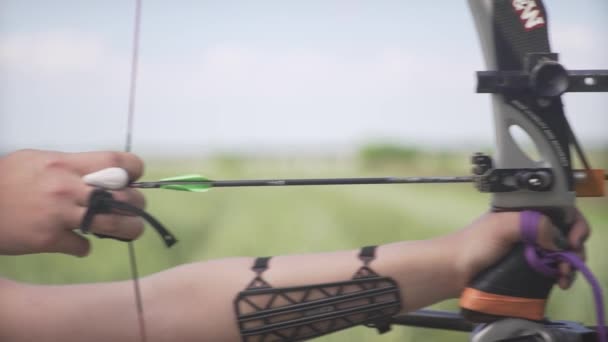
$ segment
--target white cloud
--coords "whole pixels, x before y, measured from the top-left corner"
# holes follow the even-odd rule
[[[415,55],[412,51],[390,46],[375,52],[362,55],[356,55],[328,50],[302,49],[269,49],[232,44],[210,46],[197,54],[184,57],[177,54],[170,60],[155,61],[153,57],[143,56],[141,72],[143,89],[158,99],[165,97],[257,97],[268,98],[297,97],[342,97],[349,96],[382,97],[402,96],[410,90],[431,87],[439,89],[461,89],[463,83],[472,83],[475,61],[452,59],[443,59],[439,57]],[[452,82],[442,82],[435,76],[442,71]]]
[[[330,50],[300,49],[282,49],[245,46],[237,44],[223,44],[209,47],[191,55],[183,56],[176,52],[161,60],[157,56],[145,54],[145,45],[140,58],[140,84],[156,101],[163,98],[222,97],[244,96],[251,97],[334,97],[352,96],[387,97],[401,95],[409,90],[432,84],[441,87],[451,86],[471,78],[469,74],[448,84],[425,78],[429,64],[454,78],[454,70],[470,70],[470,63],[455,60],[416,55],[402,48],[388,46],[376,52],[358,56]],[[93,88],[95,84],[103,84],[105,89],[111,82],[123,83],[128,71],[130,51],[120,51],[97,36],[73,30],[64,29],[45,32],[23,33],[6,35],[0,39],[0,68],[18,77],[26,75],[34,78],[39,83],[43,81],[52,82],[54,88],[70,87],[64,81],[72,75],[86,80]]]
[[[453,141],[458,137],[486,137],[490,135],[490,110],[486,96],[474,94],[474,71],[483,67],[478,50],[449,55],[389,45],[376,50],[357,54],[341,49],[268,47],[231,43],[212,45],[188,54],[172,51],[149,53],[162,47],[162,42],[149,42],[142,49],[138,84],[136,137],[144,142],[157,142],[161,139],[179,144],[193,142],[242,143],[332,141],[342,142],[378,136],[408,137],[412,141]],[[94,35],[68,30],[55,30],[47,33],[16,34],[0,38],[0,69],[15,73],[12,81],[0,85],[9,88],[20,88],[9,95],[5,91],[2,110],[12,115],[3,118],[5,141],[20,141],[33,125],[42,125],[39,113],[52,112],[52,126],[74,127],[90,125],[97,118],[104,118],[94,126],[99,128],[91,138],[116,141],[108,132],[123,124],[129,68],[130,52]],[[556,33],[556,51],[568,51],[568,60],[579,60],[593,53],[596,41],[584,28],[573,27]],[[81,141],[86,133],[69,132],[64,135],[71,141]],[[49,130],[41,139],[55,142],[58,132]],[[201,127],[206,127],[205,138],[201,138]],[[34,92],[38,102],[28,101]],[[583,67],[589,67],[589,62],[583,60]],[[174,131],[181,134],[159,134]]]
[[[108,53],[106,46],[97,36],[73,30],[54,30],[46,32],[39,32],[6,34],[0,38],[0,66],[10,71],[25,72],[29,74],[56,75],[78,72],[89,72],[95,70],[102,60],[107,59]]]

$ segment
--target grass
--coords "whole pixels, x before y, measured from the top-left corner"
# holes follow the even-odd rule
[[[165,249],[155,235],[149,230],[136,245],[140,272],[145,275],[187,262],[233,256],[250,256],[304,253],[357,248],[363,245],[384,243],[398,240],[430,238],[460,228],[487,209],[489,196],[477,192],[468,184],[453,185],[347,186],[238,189],[216,189],[204,194],[196,194],[155,190],[147,190],[148,209],[177,235],[180,243],[170,250]],[[455,160],[417,157],[417,164],[410,166],[391,166],[391,170],[366,170],[349,161],[333,160],[243,160],[236,158],[190,161],[160,160],[149,162],[146,180],[206,169],[206,175],[213,178],[302,177],[445,174],[450,175],[467,174],[466,158]],[[54,284],[107,281],[129,278],[126,245],[115,241],[94,239],[94,250],[90,257],[81,259],[60,255],[4,256],[0,257],[0,269],[3,276],[27,282]],[[608,253],[605,245],[608,240],[608,224],[607,199],[584,199],[578,202],[595,229],[588,246],[588,261],[598,276],[604,289],[608,289]],[[318,341],[403,341],[436,340],[467,341],[467,334],[438,332],[432,330],[394,327],[390,334],[380,335],[370,329],[360,327],[322,337]],[[550,302],[549,313],[552,317],[593,323],[592,300],[588,286],[580,279],[571,291],[556,291]],[[437,307],[454,309],[456,305],[451,301]]]

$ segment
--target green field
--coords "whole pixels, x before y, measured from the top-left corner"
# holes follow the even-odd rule
[[[487,209],[489,197],[474,190],[470,184],[451,185],[391,185],[226,189],[217,189],[200,194],[147,189],[148,210],[173,231],[180,241],[174,248],[165,249],[156,235],[148,231],[136,245],[139,266],[142,276],[186,262],[234,256],[274,255],[358,248],[364,245],[385,243],[400,240],[429,238],[461,228]],[[407,175],[459,175],[468,173],[467,156],[436,157],[420,157],[409,165],[389,164],[380,169],[363,168],[356,160],[328,158],[308,159],[258,159],[216,158],[195,161],[169,160],[149,161],[145,178],[149,180],[184,173],[201,172],[212,178],[248,178]],[[0,257],[0,272],[3,276],[22,281],[50,284],[107,281],[129,278],[129,274],[126,245],[112,240],[95,240],[92,255],[85,259],[56,255]],[[608,241],[608,200],[602,199],[582,199],[579,203],[595,230],[588,246],[589,264],[599,277],[604,290],[608,290],[608,249],[604,246]],[[379,336],[371,329],[357,328],[324,337],[318,341],[411,341],[434,340],[466,341],[466,334],[435,332],[429,330],[395,327],[390,333]],[[575,320],[592,324],[594,320],[591,292],[586,283],[581,278],[569,292],[556,290],[551,298],[549,312],[551,318]],[[440,308],[455,308],[454,302],[439,304]]]

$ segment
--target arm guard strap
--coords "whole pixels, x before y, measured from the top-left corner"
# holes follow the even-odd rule
[[[257,274],[245,290],[239,293],[234,303],[240,332],[243,340],[247,342],[268,341],[299,341],[312,338],[361,324],[376,328],[382,333],[390,330],[389,319],[401,310],[399,287],[393,279],[379,276],[368,265],[375,257],[375,246],[363,247],[359,256],[364,264],[355,274],[351,280],[331,283],[279,288],[273,288],[262,278],[262,274],[268,267],[269,257],[257,258],[252,269]]]

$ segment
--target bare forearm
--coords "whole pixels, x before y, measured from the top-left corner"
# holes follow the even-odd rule
[[[45,341],[54,340],[69,341],[86,340],[96,341],[97,336],[103,336],[108,338],[121,336],[119,341],[134,341],[138,333],[136,329],[137,325],[136,314],[129,282],[123,282],[54,286],[29,285],[0,279],[0,301],[2,305],[0,312],[0,341]]]
[[[233,302],[238,293],[244,290],[255,276],[251,269],[253,258],[237,258],[188,265],[157,275],[146,280],[151,288],[145,299],[154,301],[154,309],[148,303],[146,307],[147,319],[154,327],[150,327],[151,335],[158,336],[163,335],[168,340],[176,336],[174,327],[179,326],[177,330],[188,333],[180,336],[180,340],[196,339],[221,340],[239,340]],[[392,278],[398,283],[402,297],[403,311],[410,311],[458,295],[465,281],[458,278],[454,264],[455,254],[446,238],[427,241],[403,242],[380,246],[377,251],[377,256],[370,266],[379,275]],[[359,250],[326,253],[273,257],[270,261],[268,270],[261,276],[274,288],[281,288],[337,282],[351,279],[362,264],[358,257]],[[155,301],[152,295],[160,300]]]
[[[147,333],[149,341],[218,341],[240,340],[235,316],[233,302],[238,293],[245,289],[255,274],[250,270],[253,258],[234,258],[184,265],[145,278],[141,280]],[[35,286],[15,285],[10,300],[12,304],[20,307],[6,320],[0,320],[3,332],[7,334],[14,333],[9,340],[15,341],[36,339],[43,340],[49,336],[64,341],[108,341],[136,341],[138,337],[137,318],[133,302],[131,284],[127,282],[100,284],[60,286]],[[412,310],[457,295],[460,286],[454,271],[452,250],[445,240],[432,240],[396,243],[378,247],[376,259],[369,266],[380,275],[394,279],[399,286],[404,310]],[[357,256],[358,250],[337,252],[273,257],[263,277],[273,288],[319,284],[349,280],[362,265]],[[25,336],[23,328],[7,329],[4,324],[19,324],[27,319],[32,328],[25,330],[31,335]]]

